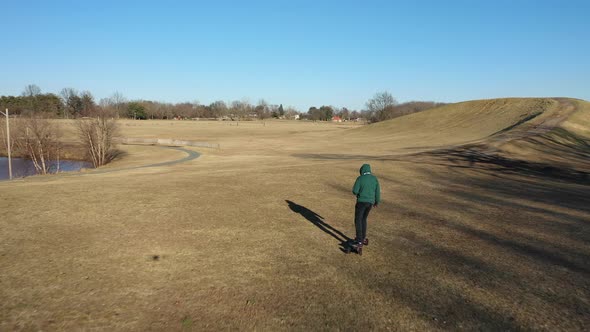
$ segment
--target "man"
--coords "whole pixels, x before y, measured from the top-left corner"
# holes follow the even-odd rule
[[[363,245],[368,245],[368,238],[366,237],[367,223],[367,218],[372,207],[377,207],[380,201],[380,186],[376,177],[371,174],[371,168],[369,164],[363,164],[360,170],[360,175],[356,180],[352,190],[353,194],[358,198],[355,207],[355,221],[356,235],[355,242],[356,250],[359,255],[362,255],[362,249]]]

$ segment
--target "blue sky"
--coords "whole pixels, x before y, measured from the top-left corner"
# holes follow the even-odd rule
[[[426,100],[450,102],[474,99],[516,96],[567,96],[590,100],[590,1],[340,1],[1,1],[0,95],[20,94],[26,84],[37,84],[45,92],[59,92],[64,86],[91,91],[98,100],[118,90],[129,99],[147,99],[173,102],[196,101],[203,103],[248,99],[253,103],[264,97],[270,103],[292,105],[304,112],[311,106],[331,105],[359,110],[377,91],[390,91],[399,101]]]

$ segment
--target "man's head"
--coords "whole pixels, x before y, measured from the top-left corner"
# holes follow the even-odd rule
[[[371,166],[368,164],[363,164],[360,169],[360,171],[359,169],[360,175],[371,174]]]

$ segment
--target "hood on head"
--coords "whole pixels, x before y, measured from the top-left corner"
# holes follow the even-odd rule
[[[371,168],[369,164],[363,164],[360,169],[360,175],[369,174],[371,173]]]

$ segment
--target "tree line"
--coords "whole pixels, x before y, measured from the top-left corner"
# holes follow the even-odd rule
[[[134,101],[127,103],[123,110],[125,114],[120,115],[130,118],[139,119],[166,119],[179,118],[183,119],[200,118],[225,118],[234,120],[247,119],[258,119],[262,120],[270,118],[280,118],[293,119],[298,113],[294,108],[290,107],[285,108],[281,105],[271,104],[262,99],[255,106],[246,100],[238,100],[227,103],[220,100],[213,102],[208,105],[204,105],[197,102],[172,103],[168,103],[152,101]]]
[[[146,119],[158,119],[225,118],[234,120],[279,118],[286,119],[304,119],[316,121],[331,121],[335,115],[344,120],[364,119],[368,122],[374,122],[383,121],[444,105],[445,104],[429,101],[412,101],[401,104],[387,91],[377,93],[367,101],[365,109],[360,111],[324,105],[318,108],[314,106],[309,108],[307,113],[299,113],[296,109],[289,107],[284,108],[282,104],[270,104],[263,99],[252,105],[247,99],[237,100],[227,103],[220,100],[204,105],[197,102],[170,103],[146,100],[127,100],[121,93],[117,92],[106,98],[102,98],[97,102],[92,94],[88,91],[79,91],[73,88],[63,88],[58,95],[51,93],[42,93],[39,87],[33,84],[26,86],[21,96],[0,96],[0,109],[8,108],[12,114],[19,115],[38,114],[44,117],[77,118],[92,117],[98,114],[105,114],[117,118]]]
[[[370,123],[388,120],[398,117],[415,113],[445,105],[444,103],[429,101],[412,101],[399,104],[396,99],[387,91],[376,93],[372,98],[367,101],[366,105],[366,109],[360,111],[354,110],[350,110],[345,107],[339,108],[332,106],[310,107],[307,113],[300,116],[301,118],[316,121],[331,121],[335,115],[343,120],[355,120],[362,119]]]
[[[330,121],[336,116],[344,120],[354,120],[359,118],[362,116],[361,112],[348,110],[346,107],[339,108],[334,106],[328,106],[324,105],[318,108],[316,107],[310,107],[307,113],[302,115],[301,114],[301,118],[315,121]]]
[[[8,108],[13,115],[27,115],[36,114],[46,117],[73,118],[90,117],[105,113],[117,118],[147,119],[202,118],[255,119],[280,118],[292,119],[299,113],[292,107],[284,108],[282,104],[271,104],[262,98],[256,104],[252,104],[246,99],[233,101],[229,103],[219,100],[206,105],[195,102],[172,103],[144,100],[127,100],[121,93],[117,92],[106,98],[101,98],[98,103],[90,91],[79,91],[73,88],[63,88],[58,95],[51,93],[42,93],[40,88],[35,85],[28,85],[20,96],[0,96],[0,109]]]

